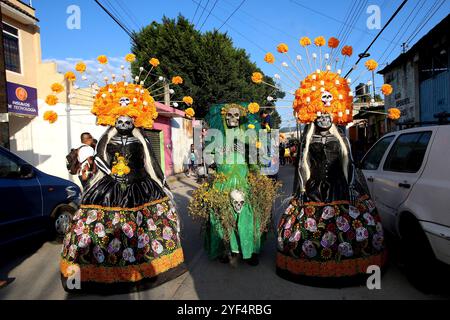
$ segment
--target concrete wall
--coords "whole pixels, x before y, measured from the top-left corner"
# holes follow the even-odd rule
[[[398,122],[415,121],[420,121],[419,81],[418,74],[417,57],[411,57],[404,65],[396,67],[387,73],[384,78],[384,82],[391,84],[393,88],[393,93],[389,96],[385,96],[385,108],[387,109],[395,107],[401,110],[401,116]]]

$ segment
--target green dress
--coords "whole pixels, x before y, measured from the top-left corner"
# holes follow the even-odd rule
[[[250,195],[247,179],[249,170],[248,166],[245,162],[245,156],[238,152],[233,151],[231,157],[236,164],[229,164],[225,163],[217,166],[217,172],[227,177],[225,182],[215,181],[215,187],[224,192],[228,193],[236,189],[242,191],[245,195],[245,202],[241,212],[239,214],[233,210],[236,221],[237,228],[229,236],[229,248],[224,247],[223,234],[224,230],[214,214],[210,214],[210,225],[207,232],[205,246],[210,258],[214,259],[225,254],[227,249],[234,253],[241,253],[243,258],[246,259],[252,258],[252,254],[259,254],[263,242],[259,221],[256,221],[253,210],[248,200]]]

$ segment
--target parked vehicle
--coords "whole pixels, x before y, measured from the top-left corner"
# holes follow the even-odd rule
[[[64,234],[74,213],[77,209],[81,192],[77,185],[69,181],[46,174],[29,164],[25,161],[4,148],[0,147],[0,196],[1,200],[0,213],[0,246],[48,231],[60,236]]]
[[[401,252],[409,275],[425,280],[427,270],[432,274],[435,258],[450,266],[450,125],[435,126],[414,128],[391,133],[384,136],[370,149],[361,162],[360,166],[364,174],[369,190],[382,218],[385,229],[400,238]]]

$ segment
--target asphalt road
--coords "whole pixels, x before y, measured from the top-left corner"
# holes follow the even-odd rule
[[[10,279],[11,283],[0,290],[0,299],[58,299],[205,299],[276,299],[280,300],[293,299],[335,299],[339,300],[360,299],[450,299],[450,290],[425,293],[414,288],[408,281],[397,265],[395,257],[395,249],[391,250],[391,262],[386,272],[382,277],[380,290],[369,290],[366,286],[336,289],[305,286],[289,282],[278,277],[275,273],[275,240],[273,236],[269,238],[260,258],[260,265],[253,267],[241,262],[235,267],[214,261],[209,261],[202,248],[202,241],[199,225],[188,216],[186,208],[191,194],[196,185],[192,177],[170,183],[174,194],[182,221],[182,242],[189,271],[181,276],[156,288],[136,293],[117,295],[99,296],[87,294],[68,295],[62,288],[59,276],[59,262],[60,244],[42,239],[34,239],[13,249],[13,253],[0,261],[0,280]],[[291,192],[294,170],[292,165],[281,169],[279,176],[283,183],[283,192],[276,205],[276,221],[284,208],[281,201]]]

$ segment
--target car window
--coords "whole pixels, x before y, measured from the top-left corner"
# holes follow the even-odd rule
[[[391,135],[383,138],[377,142],[364,158],[362,162],[362,169],[365,170],[377,170],[379,166],[385,152],[395,137]]]
[[[414,173],[418,171],[422,165],[422,164],[432,132],[430,130],[425,132],[419,132],[404,134],[400,135],[397,140],[396,140],[387,157],[383,168],[385,171],[389,171],[410,173]]]
[[[15,162],[1,153],[0,154],[0,178],[18,178],[19,176],[19,165]]]

